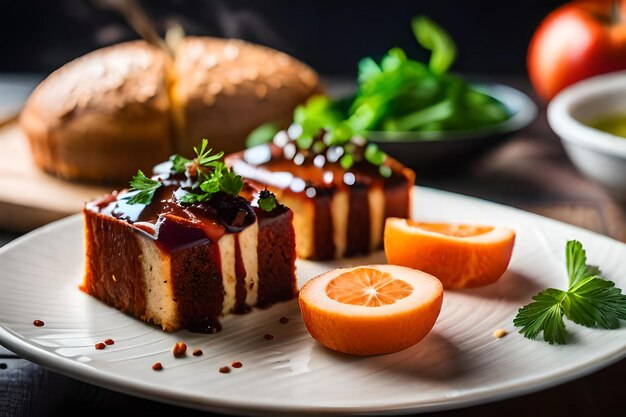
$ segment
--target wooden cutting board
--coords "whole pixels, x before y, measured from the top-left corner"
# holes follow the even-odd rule
[[[29,146],[26,138],[16,122],[12,122],[0,127],[0,229],[22,232],[26,232],[50,222],[81,211],[85,201],[110,191],[109,187],[104,187],[70,182],[48,175],[35,166],[30,154]]]

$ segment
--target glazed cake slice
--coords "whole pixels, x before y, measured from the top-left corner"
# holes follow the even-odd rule
[[[299,257],[320,260],[361,255],[381,248],[384,222],[387,217],[411,217],[411,195],[415,177],[414,172],[388,156],[382,167],[373,165],[364,160],[357,161],[347,170],[338,162],[343,150],[331,147],[319,152],[297,150],[294,141],[275,139],[274,143],[260,145],[228,156],[226,161],[236,174],[240,175],[262,188],[266,187],[277,195],[279,199],[293,210],[297,252]]]
[[[180,197],[190,189],[192,182],[184,174],[164,173],[162,166],[154,178],[162,184],[155,192],[149,204],[128,204],[129,191],[116,192],[86,204],[84,211],[86,255],[86,268],[82,290],[118,309],[143,320],[155,323],[168,332],[183,329],[210,333],[220,330],[220,318],[229,313],[245,313],[253,307],[265,307],[294,297],[297,293],[295,277],[295,241],[291,209],[279,204],[269,212],[254,206],[241,196],[218,192],[205,202],[190,204],[183,203]]]

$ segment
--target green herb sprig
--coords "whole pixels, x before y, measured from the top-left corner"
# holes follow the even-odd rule
[[[586,252],[580,242],[573,240],[566,243],[566,267],[569,279],[568,291],[551,288],[544,290],[532,297],[533,302],[519,309],[513,323],[517,327],[521,327],[519,332],[529,339],[534,339],[543,331],[543,339],[551,344],[566,344],[566,338],[567,334],[563,316],[577,324],[589,327],[598,327],[606,329],[614,329],[620,327],[620,320],[626,320],[626,297],[614,282],[606,280],[601,277],[599,268],[587,264]]]
[[[177,154],[172,155],[169,159],[172,163],[172,171],[180,173],[184,172],[190,164],[195,165],[195,168],[202,167],[210,167],[216,162],[224,156],[224,152],[220,152],[211,156],[212,148],[207,149],[208,147],[208,139],[202,139],[200,148],[194,146],[193,148],[197,157],[192,160],[189,159]]]
[[[270,212],[274,210],[277,206],[277,202],[275,194],[266,189],[260,191],[257,203],[259,207],[265,211]]]
[[[196,157],[192,160],[176,154],[168,158],[172,163],[171,171],[178,173],[187,172],[198,179],[193,183],[192,190],[181,197],[180,202],[186,204],[200,203],[210,200],[213,195],[218,192],[225,192],[232,195],[238,195],[243,187],[243,178],[230,170],[221,159],[224,155],[223,151],[212,155],[212,149],[208,147],[208,140],[203,138],[200,147],[193,147]],[[150,204],[155,192],[163,184],[159,181],[146,177],[141,170],[130,182],[131,187],[123,199],[128,200],[128,204]]]
[[[130,182],[130,188],[128,192],[122,199],[127,200],[127,204],[150,204],[156,190],[162,185],[160,181],[149,178],[139,169],[137,173]]]
[[[238,195],[241,191],[243,187],[243,178],[233,173],[220,159],[224,156],[223,152],[212,155],[212,149],[208,147],[208,140],[203,138],[200,148],[193,147],[197,157],[190,161],[179,155],[175,155],[170,158],[172,162],[172,169],[176,172],[181,172],[188,170],[197,176],[197,180],[194,184],[192,191],[184,195],[180,199],[181,203],[191,204],[204,202],[210,200],[214,194],[221,191],[233,195]]]
[[[189,204],[198,203],[210,200],[214,194],[221,191],[233,195],[238,195],[241,191],[243,187],[243,178],[232,172],[222,161],[211,161],[210,165],[213,169],[207,174],[202,171],[198,170],[198,180],[193,191],[186,194],[179,200],[183,203]]]

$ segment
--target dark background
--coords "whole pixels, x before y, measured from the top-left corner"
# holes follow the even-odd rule
[[[188,34],[241,38],[273,47],[293,55],[309,64],[323,75],[336,76],[354,76],[358,59],[367,56],[378,58],[392,46],[401,46],[414,58],[425,60],[428,55],[416,45],[410,26],[411,17],[420,13],[429,16],[449,31],[458,44],[459,54],[453,70],[467,73],[526,74],[525,59],[527,47],[533,32],[543,17],[565,1],[546,0],[506,1],[448,1],[388,0],[383,1],[277,0],[139,0],[162,33],[172,21],[180,22]],[[0,17],[0,72],[33,72],[48,73],[70,60],[96,48],[138,37],[120,14],[106,5],[109,0],[4,0]]]

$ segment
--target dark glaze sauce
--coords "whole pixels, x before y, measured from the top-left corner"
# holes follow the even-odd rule
[[[207,317],[206,319],[193,322],[187,327],[190,332],[206,334],[213,334],[223,330],[218,318],[214,317]]]
[[[310,189],[315,190],[315,194],[312,200],[314,205],[314,223],[316,226],[314,229],[314,238],[313,240],[316,256],[321,259],[330,259],[334,257],[336,248],[335,247],[331,208],[331,202],[336,188],[317,189],[311,186]],[[309,196],[313,193],[309,190]]]
[[[331,205],[333,197],[338,190],[347,191],[349,195],[349,209],[345,257],[368,253],[371,239],[370,223],[369,190],[375,186],[383,191],[385,202],[385,218],[392,214],[401,217],[409,217],[409,205],[407,189],[413,185],[413,179],[398,162],[390,159],[385,163],[391,174],[387,177],[381,175],[379,167],[362,160],[357,162],[347,171],[338,162],[339,157],[333,157],[333,147],[320,154],[309,152],[305,154],[292,152],[288,158],[287,144],[284,148],[271,144],[251,148],[227,161],[236,173],[252,180],[282,190],[284,194],[298,195],[302,198],[312,199],[314,206],[314,241],[315,257],[319,259],[329,259],[335,257],[335,247],[333,236]]]
[[[241,248],[239,240],[239,235],[235,235],[235,273],[236,277],[235,292],[235,304],[233,312],[237,314],[243,314],[249,312],[250,308],[245,302],[247,291],[245,282],[246,270],[243,261]]]
[[[348,223],[345,255],[348,257],[369,252],[371,228],[370,226],[370,213],[368,187],[363,183],[356,183],[350,187],[349,200],[350,213],[348,217]]]
[[[182,173],[171,173],[167,171],[171,165],[166,163],[156,166],[153,174],[159,176],[162,186],[156,190],[150,204],[128,204],[125,198],[126,190],[106,196],[90,204],[91,209],[127,222],[157,241],[162,248],[170,252],[174,252],[190,247],[204,244],[209,240],[215,242],[225,233],[238,233],[257,220],[254,211],[247,200],[239,196],[234,196],[221,192],[214,194],[211,199],[205,202],[192,204],[184,204],[180,202],[180,197],[191,190],[193,180]]]

